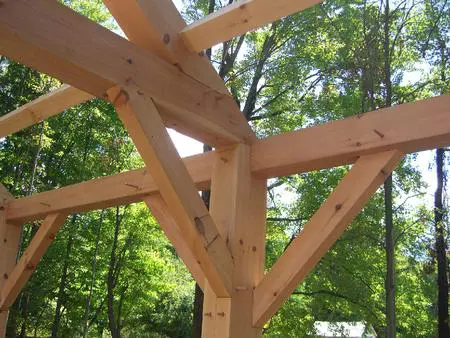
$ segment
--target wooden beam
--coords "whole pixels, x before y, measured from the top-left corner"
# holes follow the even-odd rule
[[[71,107],[80,104],[93,98],[93,96],[89,94],[68,85],[64,85],[59,88],[34,100],[7,114],[0,117],[0,138],[4,137],[40,122],[58,114]]]
[[[255,325],[262,326],[278,309],[282,303],[286,300],[299,284],[332,246],[340,235],[344,232],[347,226],[360,211],[367,201],[390,174],[402,158],[402,153],[395,150],[364,156],[358,159],[350,171],[304,227],[297,238],[292,242],[254,291],[254,314],[253,321]]]
[[[154,0],[150,1],[140,0],[102,0],[116,20],[119,25],[130,41],[178,67],[185,73],[193,77],[212,88],[224,94],[230,95],[224,83],[212,66],[209,60],[206,56],[191,52],[187,48],[179,35],[182,29],[186,27],[186,24],[178,11],[172,1],[162,0]],[[237,105],[234,109],[238,110]]]
[[[256,141],[252,146],[252,171],[254,175],[264,178],[294,174],[354,163],[358,157],[398,148],[405,153],[450,146],[450,94],[439,97],[402,105],[336,121]],[[144,196],[159,192],[147,169],[140,169],[70,186],[20,199],[9,201],[7,209],[7,219],[19,222],[40,219],[51,213],[60,212],[78,212],[141,201]],[[209,187],[212,173],[214,152],[188,157],[184,161],[193,180],[199,190]]]
[[[117,87],[108,91],[109,98],[114,104],[118,114],[128,131],[157,185],[164,200],[168,206],[170,212],[183,233],[189,248],[201,267],[205,276],[217,295],[228,296],[231,290],[231,271],[233,260],[223,238],[219,234],[216,226],[197,191],[193,181],[177,152],[151,98],[147,96],[136,87],[126,85],[121,88]]]
[[[176,250],[178,256],[179,256],[191,273],[194,279],[203,291],[204,289],[205,277],[201,267],[190,250],[182,233],[170,213],[167,205],[158,193],[147,197],[143,200],[145,202],[160,225],[163,231]]]
[[[181,32],[181,36],[192,51],[199,52],[216,44],[229,40],[234,37],[255,29],[264,25],[312,6],[323,1],[320,0],[239,0],[223,8],[188,26]]]
[[[253,326],[252,319],[253,290],[263,277],[265,258],[266,199],[267,180],[254,177],[251,172],[250,163],[250,148],[244,145],[240,145],[233,148],[216,151],[212,183],[210,212],[217,225],[223,238],[227,238],[227,242],[234,259],[234,264],[232,274],[232,293],[230,298],[217,297],[207,285],[204,294],[203,322],[202,337],[261,337],[263,328]]]
[[[8,310],[15,300],[24,286],[28,281],[43,256],[54,239],[60,228],[65,221],[67,216],[66,214],[52,214],[47,216],[33,238],[31,242],[13,269],[8,278],[0,290],[0,311]]]
[[[147,196],[159,193],[159,189],[147,168],[142,168],[75,184],[11,201],[6,208],[8,220],[19,222],[24,222],[44,218],[51,213],[64,212],[86,212],[92,210],[133,203],[142,201]],[[190,156],[183,161],[198,190],[209,188],[212,173],[213,153]]]
[[[13,198],[0,183],[0,291],[7,281],[15,264],[21,236],[21,226],[7,221],[5,216],[5,207],[8,201]],[[8,318],[8,310],[0,310],[0,337],[5,337],[6,333],[6,326]]]
[[[188,75],[178,68],[73,11],[56,1],[40,0],[3,0],[0,15],[0,53],[31,67],[55,77],[95,96],[103,96],[106,90],[117,84],[128,83],[137,85],[144,92],[151,96],[171,127],[213,145],[221,145],[239,142],[250,142],[256,138],[241,113],[236,113],[236,104],[230,96],[216,91]]]
[[[252,171],[264,177],[271,177],[287,175],[354,163],[358,157],[394,149],[398,149],[405,153],[416,152],[450,145],[450,94],[433,98],[400,105],[354,116],[312,127],[263,139],[255,143],[252,148]],[[294,146],[296,151],[291,151]]]

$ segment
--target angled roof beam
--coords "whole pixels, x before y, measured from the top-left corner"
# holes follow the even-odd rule
[[[0,53],[38,70],[44,72],[93,95],[101,97],[110,88],[119,83],[135,83],[141,90],[154,99],[157,106],[164,116],[165,124],[186,134],[215,146],[239,142],[252,142],[255,137],[248,124],[242,122],[244,118],[241,113],[236,113],[236,104],[230,96],[214,90],[183,72],[178,68],[71,10],[55,1],[37,0],[32,1],[20,0],[3,0],[0,14]]]
[[[120,118],[124,124],[149,171],[156,183],[171,215],[182,232],[188,247],[202,269],[206,278],[217,296],[229,297],[231,293],[231,275],[233,260],[225,241],[221,236],[203,201],[199,195],[192,179],[177,152],[151,98],[147,96],[137,87],[129,85],[108,89],[108,96],[113,103]]]
[[[180,37],[179,34],[187,25],[176,8],[172,1],[164,0],[154,0],[150,1],[136,0],[102,0],[128,38],[133,43],[157,55],[162,59],[167,61],[183,70],[183,72],[193,77],[212,88],[224,94],[230,95],[223,81],[214,69],[206,56],[202,56],[197,53],[189,51]],[[237,106],[234,107],[238,110]]]
[[[60,113],[69,108],[92,99],[94,97],[89,94],[68,85],[64,85],[59,88],[32,101],[7,114],[0,117],[0,138],[4,137],[45,120]]]
[[[398,149],[405,153],[427,150],[450,145],[450,94],[434,98],[397,106],[352,117],[256,141],[252,146],[252,171],[255,175],[266,178],[287,175],[354,163],[361,156],[394,149]],[[7,218],[19,222],[40,219],[51,213],[62,211],[79,212],[141,201],[144,196],[157,193],[158,189],[147,169],[144,168],[97,179],[10,201],[7,208]],[[186,158],[183,160],[194,182],[199,190],[209,187],[212,172],[214,151]]]
[[[234,37],[242,34],[284,17],[305,9],[323,1],[321,0],[240,0],[229,5],[184,28],[181,33],[181,37],[192,51],[199,52],[216,44],[229,40]]]
[[[262,327],[266,321],[270,319],[298,285],[332,246],[340,235],[344,232],[347,226],[360,211],[372,195],[390,174],[400,161],[403,153],[395,150],[387,152],[364,156],[360,158],[327,199],[304,227],[298,236],[290,245],[254,290],[253,324],[258,327]]]

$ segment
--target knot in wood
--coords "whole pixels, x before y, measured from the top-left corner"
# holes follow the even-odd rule
[[[32,263],[30,262],[26,264],[26,269],[31,270],[33,270],[35,267],[36,266]]]
[[[170,35],[166,33],[165,35],[164,33],[163,40],[163,41],[166,45],[169,44],[171,39],[170,40]]]

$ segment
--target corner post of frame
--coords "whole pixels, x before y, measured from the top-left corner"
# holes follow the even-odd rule
[[[0,291],[8,279],[11,271],[12,271],[16,263],[17,255],[20,242],[21,232],[21,225],[11,223],[6,221],[6,206],[9,200],[13,198],[0,183]],[[0,337],[5,337],[9,310],[0,311]]]
[[[232,282],[232,292],[230,298],[220,298],[216,296],[206,282],[205,290],[202,335],[204,337],[262,337],[262,327],[254,327],[252,322],[253,302],[253,290],[263,277],[264,270],[265,250],[266,204],[266,179],[257,178],[251,173],[250,156],[251,148],[247,145],[239,145],[216,150],[212,178],[210,212],[222,236],[226,241],[233,257]]]

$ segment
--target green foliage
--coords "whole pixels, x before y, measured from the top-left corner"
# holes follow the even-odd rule
[[[112,312],[124,337],[190,337],[194,283],[192,278],[144,205],[134,205],[73,215],[67,221],[11,311],[10,330],[49,337],[59,305],[61,316],[57,336],[66,337],[82,336],[86,325],[88,336],[108,336],[110,329],[108,313]],[[261,137],[294,130],[375,110],[385,105],[383,28],[381,16],[384,2],[339,0],[321,4],[245,35],[241,46],[237,38],[213,50],[212,60],[220,72],[225,66],[224,58],[236,52],[237,57],[223,76],[241,109],[250,108],[246,114],[256,133]],[[53,118],[0,140],[0,181],[17,197],[141,167],[143,163],[111,105],[98,98],[85,104],[72,108]],[[265,335],[272,337],[304,337],[314,333],[314,321],[363,321],[373,326],[381,337],[386,323],[384,312],[384,280],[386,271],[383,220],[383,195],[378,191],[344,234],[264,328]],[[396,235],[398,337],[432,337],[436,335],[436,272],[434,268],[432,218],[426,207],[408,205],[408,197],[422,194],[425,188],[420,173],[415,166],[415,155],[409,155],[394,174],[395,231]],[[393,104],[397,104],[449,92],[448,44],[450,33],[449,4],[441,0],[418,2],[408,0],[391,3],[389,44],[392,73]],[[269,185],[266,268],[270,268],[350,168],[340,167],[270,180]],[[0,116],[59,86],[59,81],[0,57]],[[101,1],[62,0],[64,4],[110,29],[118,28]],[[189,23],[207,14],[210,1],[185,0],[183,14]],[[39,224],[28,224],[24,227],[23,250]],[[229,1],[216,1],[216,9]]]

